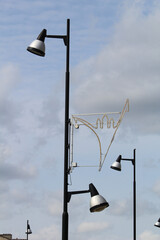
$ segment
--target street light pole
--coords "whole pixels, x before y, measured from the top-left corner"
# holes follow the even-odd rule
[[[26,230],[27,240],[28,240],[28,230],[29,220],[27,220],[27,232]]]
[[[134,149],[133,152],[133,159],[122,158],[122,157],[120,154],[116,161],[112,164],[111,168],[115,170],[121,171],[121,160],[130,161],[132,162],[133,168],[133,240],[136,240],[136,149]]]
[[[100,195],[92,183],[89,186],[89,190],[78,191],[70,192],[68,190],[68,180],[69,168],[68,164],[69,158],[69,150],[70,146],[69,139],[69,126],[70,122],[69,115],[69,97],[70,75],[69,68],[70,58],[70,25],[70,21],[71,20],[67,19],[67,34],[65,35],[47,35],[47,31],[48,30],[44,29],[42,31],[37,38],[37,39],[32,42],[27,49],[30,52],[43,57],[45,56],[45,43],[44,45],[45,38],[56,38],[63,39],[64,43],[66,47],[66,65],[65,86],[65,113],[64,146],[64,182],[63,203],[62,224],[62,240],[68,240],[68,224],[69,220],[68,213],[68,204],[72,195],[86,193],[91,192],[90,212],[97,212],[101,211],[107,207],[109,206],[108,202]]]
[[[51,38],[62,38],[66,47],[66,64],[65,83],[65,117],[64,136],[64,184],[63,201],[63,205],[62,224],[62,240],[68,240],[68,204],[67,200],[68,196],[68,165],[69,147],[69,122],[70,124],[69,115],[69,97],[70,77],[70,66],[69,68],[70,62],[70,19],[67,19],[67,34],[65,35],[47,35],[44,37]]]
[[[133,154],[133,158],[132,162],[133,166],[133,215],[134,213],[133,222],[133,239],[136,240],[136,149],[134,149]]]
[[[28,240],[28,235],[31,234],[32,234],[32,232],[29,224],[29,220],[27,220],[27,229],[26,233],[27,237],[26,240]]]
[[[69,53],[70,47],[69,49],[70,41],[70,21],[71,20],[67,19],[67,27],[66,46],[66,69],[65,88],[65,124],[64,147],[64,186],[63,201],[63,205],[62,224],[62,240],[68,240],[68,204],[67,200],[68,196],[68,161],[69,143],[69,101],[69,89],[70,81],[69,62]]]
[[[68,240],[68,207],[67,203],[68,191],[68,166],[69,146],[69,96],[70,75],[69,70],[69,61],[70,41],[70,19],[67,19],[67,34],[65,35],[47,35],[47,31],[48,30],[44,29],[42,31],[37,38],[37,39],[32,42],[27,49],[30,52],[43,57],[45,56],[45,43],[44,45],[45,38],[54,38],[63,39],[64,43],[66,47],[66,61],[65,90],[65,116],[64,137],[64,185],[63,200],[63,204],[62,225],[62,240]]]

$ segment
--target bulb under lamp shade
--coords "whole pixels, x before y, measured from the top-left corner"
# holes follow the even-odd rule
[[[155,226],[160,228],[160,217],[158,220],[154,225]]]
[[[39,56],[43,56],[44,58],[45,54],[45,43],[44,43],[46,35],[46,29],[43,29],[41,33],[39,35],[36,40],[35,40],[28,46],[27,50],[30,52]]]
[[[99,194],[97,190],[93,184],[91,184],[90,183],[89,188],[91,194],[90,207],[90,212],[99,212],[103,210],[109,206],[109,203],[100,195]]]
[[[112,164],[111,168],[118,171],[121,171],[121,156],[120,154],[116,161]]]

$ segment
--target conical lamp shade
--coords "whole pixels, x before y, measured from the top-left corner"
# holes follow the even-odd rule
[[[108,202],[100,195],[99,194],[97,190],[93,184],[91,184],[90,183],[89,188],[91,194],[90,207],[90,212],[99,212],[103,210],[109,206]]]
[[[158,220],[154,225],[155,226],[160,228],[160,217]]]
[[[112,164],[111,168],[118,171],[121,171],[121,156],[120,154],[116,161]]]
[[[28,46],[27,50],[32,53],[40,56],[45,56],[45,46],[44,42],[46,35],[46,29],[43,29],[41,33],[39,35],[36,40],[35,40]]]

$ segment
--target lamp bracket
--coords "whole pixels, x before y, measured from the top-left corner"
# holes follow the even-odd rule
[[[134,159],[121,158],[121,160],[129,161],[133,161]]]
[[[74,195],[81,194],[88,193],[91,191],[89,190],[83,190],[79,191],[72,191],[68,192],[67,201],[68,202],[70,202],[71,196]]]
[[[135,159],[134,161],[134,159],[130,159],[122,158],[120,159],[126,161],[131,161],[134,166]]]
[[[65,35],[46,35],[47,38],[58,38],[63,39],[67,36]]]
[[[46,38],[56,38],[63,39],[65,45],[66,47],[68,43],[68,39],[67,35],[46,35]]]

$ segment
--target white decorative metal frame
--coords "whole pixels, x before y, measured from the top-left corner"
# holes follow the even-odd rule
[[[71,122],[71,141],[70,148],[70,170],[71,170],[75,167],[77,167],[77,163],[74,163],[73,160],[73,130],[74,126],[77,130],[78,129],[80,125],[84,125],[90,129],[96,136],[99,144],[99,155],[100,153],[99,162],[99,171],[100,171],[103,165],[110,148],[111,145],[114,140],[116,133],[119,127],[126,112],[129,112],[129,99],[127,99],[123,108],[122,112],[115,112],[101,113],[81,114],[72,115]],[[109,145],[105,154],[104,155],[103,160],[102,157],[102,147],[101,143],[100,138],[96,132],[95,130],[99,128],[102,129],[103,129],[104,125],[104,120],[107,120],[107,128],[111,128],[111,126],[114,130],[114,132]],[[89,121],[84,119],[84,117],[91,116],[95,116],[93,115],[98,116],[96,121],[95,124],[90,123]],[[118,114],[119,116],[119,118],[117,122],[116,123],[113,117],[109,117],[109,115],[113,115],[114,114]],[[102,116],[101,118],[99,117]]]

